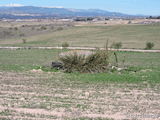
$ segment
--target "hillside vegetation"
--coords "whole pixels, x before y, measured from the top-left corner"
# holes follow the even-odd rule
[[[0,41],[1,46],[52,46],[60,46],[62,43],[67,42],[72,46],[83,46],[100,47],[104,47],[104,43],[108,40],[109,40],[109,45],[110,47],[113,43],[120,42],[122,43],[123,48],[137,48],[144,49],[147,42],[152,42],[155,44],[154,49],[160,49],[160,24],[152,24],[148,25],[123,25],[103,26],[92,26],[94,25],[88,26],[80,26],[70,27],[63,29],[63,28],[56,30],[47,30],[52,28],[49,27],[45,30],[41,30],[44,32],[37,32],[37,34],[36,35],[36,30],[33,31],[34,35],[29,35],[25,37],[27,40],[26,44],[23,44],[22,39],[22,37],[17,37],[2,39]],[[25,33],[24,28],[23,29],[23,33]]]

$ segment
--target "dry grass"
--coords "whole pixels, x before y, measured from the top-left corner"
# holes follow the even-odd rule
[[[63,64],[64,64],[64,68],[66,71],[67,72],[73,72],[90,73],[95,73],[106,72],[109,64],[109,57],[108,50],[98,50],[94,51],[74,51],[68,52],[65,54],[64,52],[63,55],[60,55],[60,59]]]
[[[70,27],[74,25],[73,24],[69,22],[61,22],[47,21],[35,22],[31,21],[25,22],[15,22],[17,21],[12,22],[8,22],[0,21],[0,28],[1,26],[0,33],[0,37],[1,35],[0,42],[2,44],[13,44],[18,42],[19,44],[20,40],[21,40],[25,38],[26,39],[30,37],[36,36],[39,35],[44,35],[50,33],[54,33],[56,31],[60,31],[62,30]]]
[[[26,34],[26,38],[28,41],[26,45],[22,44],[20,37],[12,36],[12,37],[0,40],[0,44],[4,46],[55,46],[61,46],[62,42],[67,42],[72,46],[83,46],[100,47],[104,47],[104,44],[108,38],[109,40],[109,45],[110,47],[113,43],[122,42],[123,46],[123,48],[137,48],[144,49],[145,47],[146,42],[153,42],[155,45],[154,49],[160,49],[160,39],[159,41],[160,33],[160,24],[142,25],[113,25],[107,26],[103,24],[104,25],[98,25],[94,24],[90,25],[85,25],[79,26],[68,28],[70,29],[65,29],[58,31],[51,30],[49,26],[48,26],[47,30],[37,31],[37,27],[33,30],[30,30],[33,28],[21,29],[22,28],[18,29],[22,31],[22,32],[18,34],[24,33]],[[12,33],[15,34],[15,32]]]

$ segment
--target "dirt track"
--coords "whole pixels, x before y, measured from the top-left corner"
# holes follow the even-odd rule
[[[160,50],[148,50],[134,49],[110,49],[109,47],[109,50],[114,51],[118,51],[133,52],[138,52],[153,53],[160,53]],[[12,49],[10,50],[15,49],[63,49],[63,47],[0,47],[0,49]],[[97,48],[87,47],[69,47],[66,49],[75,50],[93,50]],[[103,49],[105,48],[101,48],[99,49]]]

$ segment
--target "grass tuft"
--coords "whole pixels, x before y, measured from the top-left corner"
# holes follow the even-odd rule
[[[98,50],[94,52],[78,51],[76,51],[70,52],[66,54],[61,55],[60,58],[61,62],[64,64],[64,68],[66,71],[67,72],[73,72],[90,73],[98,73],[106,71],[109,64],[109,59],[108,50],[104,50],[102,51]]]

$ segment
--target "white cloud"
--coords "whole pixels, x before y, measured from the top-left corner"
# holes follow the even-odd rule
[[[25,5],[19,4],[15,4],[11,3],[13,4],[1,5],[0,6],[11,7],[20,7]]]
[[[48,7],[44,6],[47,8],[65,8],[62,6],[46,6]]]
[[[9,4],[3,5],[0,5],[2,7],[18,7],[25,6],[25,5],[13,3]],[[38,7],[51,8],[65,8],[62,6],[36,6],[34,7]]]

